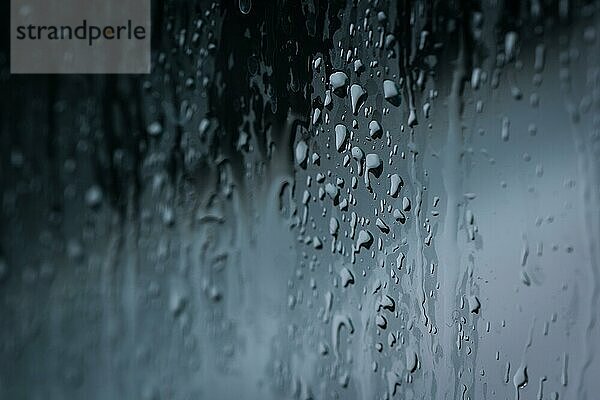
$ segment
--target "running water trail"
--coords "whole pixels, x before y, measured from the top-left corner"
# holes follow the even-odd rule
[[[457,240],[461,187],[462,189],[461,166],[462,150],[461,113],[461,97],[462,87],[465,75],[465,63],[464,44],[461,40],[450,93],[448,97],[448,134],[444,154],[442,175],[447,198],[446,207],[446,212],[443,225],[444,229],[441,242],[442,265],[440,265],[442,302],[443,317],[441,326],[443,339],[444,359],[441,372],[442,378],[438,384],[440,387],[454,388],[456,393],[457,382],[456,373],[452,358],[457,355],[456,347],[454,338],[456,333],[453,318],[453,311],[457,308],[456,299],[456,291],[460,273],[460,257]],[[444,398],[448,398],[447,392]]]

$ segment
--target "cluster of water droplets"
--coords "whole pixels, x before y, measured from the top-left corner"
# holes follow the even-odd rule
[[[83,102],[74,94],[48,100],[47,109],[36,110],[53,118],[32,127],[19,123],[2,151],[2,220],[5,227],[0,244],[0,306],[10,328],[0,329],[0,397],[37,398],[48,392],[52,398],[290,398],[299,399],[360,398],[521,399],[592,398],[600,390],[593,378],[598,371],[599,215],[598,131],[599,127],[598,2],[578,5],[562,0],[552,9],[534,1],[518,10],[506,3],[498,13],[495,4],[432,4],[424,2],[349,1],[344,5],[304,2],[300,9],[240,0],[229,5],[205,4],[189,16],[169,2],[150,76],[140,81],[140,97],[126,114],[123,98],[134,98],[132,84],[125,80],[106,89],[109,107],[90,96]],[[37,151],[36,131],[45,131],[48,149]],[[50,122],[66,127],[54,138],[47,133]],[[300,25],[289,14],[304,13]],[[311,32],[302,43],[297,30]]]

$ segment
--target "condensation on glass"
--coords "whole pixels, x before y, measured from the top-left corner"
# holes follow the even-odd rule
[[[600,6],[598,1],[272,1],[231,0],[224,2],[153,1],[153,73],[145,76],[8,76],[7,51],[1,54],[0,165],[0,399],[597,399],[600,392],[600,303]]]

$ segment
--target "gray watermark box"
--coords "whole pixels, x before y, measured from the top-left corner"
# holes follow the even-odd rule
[[[38,73],[51,74],[141,74],[150,73],[151,59],[151,33],[150,0],[11,0],[11,73],[20,74],[34,74]]]

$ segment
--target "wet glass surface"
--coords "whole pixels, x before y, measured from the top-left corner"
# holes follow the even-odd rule
[[[4,37],[0,65],[0,399],[597,399],[600,392],[600,307],[600,1],[267,1],[231,0],[220,2],[153,1],[153,63],[151,75],[61,76],[10,76]]]

